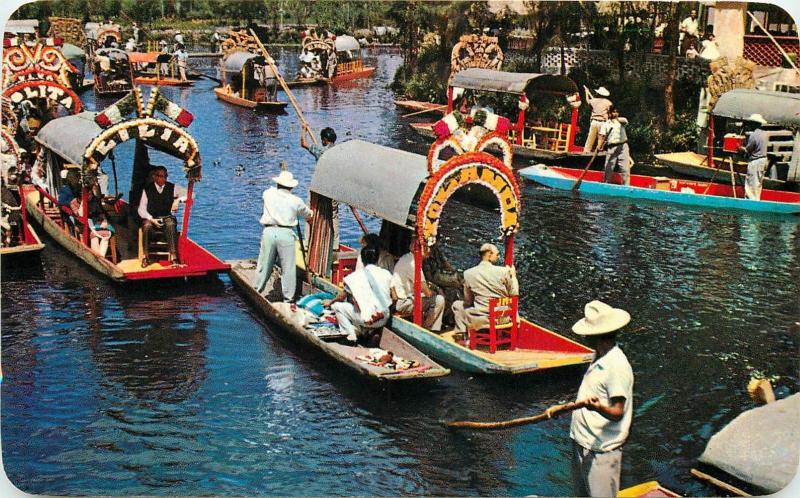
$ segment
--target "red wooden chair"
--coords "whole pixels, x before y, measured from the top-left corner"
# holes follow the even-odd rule
[[[489,301],[489,328],[480,330],[468,329],[470,350],[474,350],[479,345],[488,345],[490,354],[495,354],[498,346],[508,344],[510,350],[516,350],[519,326],[518,315],[518,296],[493,298]]]

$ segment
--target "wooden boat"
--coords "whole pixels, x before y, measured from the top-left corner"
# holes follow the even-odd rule
[[[302,40],[301,65],[308,65],[306,75],[301,77],[296,81],[311,81],[320,80],[331,84],[335,84],[371,76],[377,68],[364,65],[361,46],[354,37],[347,35],[334,36],[327,34],[308,33]],[[304,59],[306,54],[311,54],[317,59],[314,64]]]
[[[433,114],[444,114],[446,109],[446,104],[442,104],[430,102],[426,102],[406,99],[397,99],[395,102],[396,107],[410,111],[429,111]]]
[[[334,222],[330,214],[333,201],[368,213],[383,220],[382,239],[394,242],[390,249],[399,254],[408,250],[410,241],[414,241],[415,261],[421,262],[422,244],[435,244],[441,208],[454,192],[468,185],[485,185],[500,199],[502,231],[506,235],[505,264],[513,264],[513,234],[518,229],[519,204],[519,187],[510,168],[510,147],[504,138],[496,136],[494,141],[485,142],[485,146],[499,145],[507,154],[502,161],[483,150],[471,151],[440,162],[438,148],[433,148],[427,157],[357,140],[346,141],[331,148],[318,161],[310,186],[312,208],[315,212],[309,239],[308,261],[312,272],[318,275],[331,275],[331,281],[338,286],[343,276],[355,268],[356,254],[339,246],[336,261],[329,259],[333,250],[329,228]],[[412,317],[393,316],[391,329],[418,349],[449,367],[469,372],[488,374],[518,374],[589,363],[594,355],[591,349],[525,319],[519,319],[518,347],[513,350],[499,350],[494,353],[464,346],[452,331],[437,334],[422,327],[421,295],[418,289],[415,298],[417,314]],[[417,266],[417,281],[421,280],[421,267]]]
[[[280,301],[282,297],[278,286],[276,294],[277,298],[271,301],[257,292],[252,285],[255,274],[255,260],[237,260],[228,262],[231,267],[231,279],[250,304],[269,320],[291,335],[311,345],[334,360],[361,375],[381,381],[393,382],[433,378],[448,375],[450,371],[429,358],[406,342],[388,327],[382,329],[378,347],[406,359],[415,361],[418,365],[404,370],[398,370],[381,366],[359,359],[369,354],[369,347],[355,346],[320,337],[314,333],[314,328],[303,326],[295,319],[297,313]],[[336,288],[331,284],[320,281],[316,282],[328,288]],[[307,286],[306,293],[319,291],[321,288],[313,289]],[[268,283],[267,289],[274,287]]]
[[[738,153],[738,145],[744,145],[743,124],[754,114],[759,114],[772,126],[766,131],[768,157],[774,165],[775,178],[764,178],[764,188],[798,190],[800,186],[800,114],[800,94],[784,92],[737,88],[720,95],[711,111],[708,121],[706,151],[705,155],[688,152],[669,153],[656,155],[657,159],[682,175],[710,180],[718,168],[722,170],[716,175],[715,180],[722,183],[730,183],[729,161],[733,160],[735,172],[746,174],[746,163],[743,156]]]
[[[235,51],[225,56],[221,63],[222,82],[220,87],[213,89],[217,98],[226,102],[246,108],[264,111],[282,112],[289,103],[277,100],[278,79],[262,55],[241,51]]]
[[[638,484],[619,491],[617,497],[620,498],[678,498],[680,495],[662,486],[656,481],[649,481],[647,482]]]
[[[107,97],[121,96],[126,94],[132,90],[133,86],[133,79],[131,66],[127,52],[119,49],[109,48],[100,48],[95,51],[92,61],[92,68],[94,87],[94,91],[96,95]]]
[[[309,86],[314,86],[326,84],[329,82],[326,78],[310,78],[308,79],[298,79],[291,81],[286,81],[286,85],[290,88],[302,87]]]
[[[470,68],[458,72],[454,75],[448,88],[448,101],[446,114],[454,112],[454,87],[477,92],[505,93],[519,96],[520,109],[515,123],[512,124],[508,133],[515,157],[543,161],[553,164],[584,166],[592,154],[583,150],[583,146],[574,143],[578,128],[578,108],[580,104],[577,87],[573,80],[565,76],[530,73],[512,73],[488,69]],[[564,103],[570,110],[570,122],[546,126],[540,124],[534,125],[526,121],[526,110],[529,102],[535,102],[542,94],[561,95],[565,97]],[[408,125],[418,134],[425,137],[436,137],[433,128],[436,123],[426,122],[419,122]],[[594,162],[598,164],[603,162],[604,152],[599,152]]]
[[[157,88],[151,92],[149,102],[142,104],[140,88],[136,87],[129,95],[100,113],[88,112],[54,119],[40,130],[35,139],[41,147],[34,170],[46,171],[45,177],[35,179],[36,185],[25,186],[22,193],[29,217],[39,224],[56,242],[102,274],[117,282],[198,277],[229,270],[229,266],[188,237],[189,220],[193,201],[194,182],[200,178],[201,162],[197,143],[185,129],[191,121],[191,114],[161,96]],[[148,148],[153,148],[180,160],[187,177],[188,185],[178,239],[179,266],[171,266],[166,253],[159,258],[150,253],[152,263],[145,267],[141,267],[142,251],[139,229],[133,215],[150,172]],[[102,198],[102,207],[115,232],[110,241],[110,255],[95,253],[90,247],[88,211],[91,178],[101,175],[101,164],[109,158],[114,174],[114,191],[120,191],[116,181],[116,164],[111,153],[116,146],[131,139],[136,141],[131,187],[131,199],[124,200],[119,196]],[[74,226],[59,207],[56,195],[62,185],[60,170],[75,167],[81,176],[80,211],[73,214]],[[165,115],[163,119],[152,115],[157,108]],[[126,118],[133,111],[135,116]]]
[[[800,194],[785,191],[763,190],[761,200],[744,199],[744,187],[736,187],[734,196],[734,190],[731,186],[713,183],[637,175],[630,175],[630,186],[620,185],[622,179],[617,172],[612,179],[612,183],[603,183],[604,172],[588,170],[578,190],[583,193],[633,198],[713,208],[734,209],[781,214],[800,214]],[[547,186],[563,190],[571,190],[578,178],[582,174],[582,170],[547,166],[539,164],[519,170],[520,176]]]
[[[5,245],[5,239],[0,247],[0,254],[3,264],[16,260],[22,257],[37,255],[44,247],[44,245],[33,227],[28,223],[27,214],[25,207],[25,197],[20,194],[20,205],[7,207],[3,206],[4,216],[6,210],[19,210],[21,217],[21,224],[10,245]]]
[[[128,55],[133,76],[133,83],[139,85],[172,86],[191,86],[195,83],[187,77],[185,80],[180,79],[177,64],[172,54],[156,52],[130,52]],[[162,67],[166,65],[166,70]]]
[[[656,159],[676,173],[686,177],[703,179],[708,181],[713,180],[718,183],[732,184],[728,161],[721,157],[714,157],[714,168],[708,166],[708,157],[692,151],[679,152],[656,154]],[[744,184],[747,167],[747,162],[736,160],[734,164],[734,178],[738,186]],[[775,190],[786,190],[791,188],[784,180],[775,180],[764,177],[763,188]]]

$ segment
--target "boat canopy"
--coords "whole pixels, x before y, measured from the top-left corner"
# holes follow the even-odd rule
[[[336,52],[351,51],[356,51],[360,50],[360,46],[358,42],[354,37],[347,35],[336,36],[335,43],[335,48]]]
[[[100,127],[94,120],[98,113],[85,111],[78,114],[53,119],[43,126],[35,137],[36,141],[68,162],[86,167],[90,163],[98,163],[110,153],[116,145],[130,138],[137,138],[135,133],[145,133],[147,138],[142,140],[156,149],[175,157],[192,160],[192,169],[187,169],[187,177],[200,178],[200,159],[197,155],[196,144],[191,136],[180,127],[156,118],[136,118],[120,122],[112,128],[106,129]]]
[[[266,62],[265,58],[261,55],[243,51],[237,51],[226,57],[222,64],[223,70],[227,73],[239,73],[245,65],[250,64],[258,65],[263,67],[264,74],[264,78],[275,79],[275,74]]]
[[[117,48],[100,48],[95,51],[95,55],[105,56],[115,60],[128,60],[130,55],[133,55],[133,53],[129,53]]]
[[[39,25],[39,21],[35,19],[26,19],[24,20],[8,20],[5,25],[4,32],[18,34],[34,34]]]
[[[574,81],[565,76],[534,73],[516,73],[477,68],[469,68],[455,74],[450,86],[476,90],[508,93],[520,95],[541,92],[563,94],[572,94],[579,91]]]
[[[360,210],[398,225],[414,229],[416,217],[416,201],[425,184],[428,174],[426,157],[420,155],[359,140],[351,140],[339,144],[326,151],[320,158],[311,181],[310,190],[321,195],[352,206]]]
[[[64,43],[61,49],[62,54],[69,60],[75,60],[85,58],[85,53],[83,49],[75,45],[68,43]]]
[[[766,121],[771,124],[796,127],[800,126],[800,94],[793,94],[784,92],[768,91],[763,91],[752,89],[734,89],[721,95],[713,109],[712,115],[734,119],[745,120],[753,114],[761,114]]]
[[[173,55],[169,53],[153,52],[147,52],[143,53],[139,52],[125,52],[131,63],[168,63],[172,59]]]

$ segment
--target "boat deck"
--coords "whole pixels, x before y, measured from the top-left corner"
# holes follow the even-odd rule
[[[512,351],[505,349],[499,349],[494,353],[489,353],[485,346],[481,346],[473,350],[469,350],[468,344],[462,344],[454,339],[455,331],[447,331],[438,336],[445,341],[452,343],[469,351],[473,354],[496,364],[512,368],[519,367],[535,363],[541,366],[556,366],[560,364],[571,364],[576,363],[576,358],[580,364],[585,360],[586,355],[592,353],[578,353],[570,351],[551,351],[535,349],[530,349],[518,348]]]

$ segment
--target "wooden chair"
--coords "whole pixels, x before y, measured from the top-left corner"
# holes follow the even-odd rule
[[[163,228],[155,228],[153,231],[149,241],[149,247],[147,251],[148,258],[151,263],[158,260],[158,257],[167,258],[169,257],[168,245],[167,244]],[[138,231],[138,258],[140,262],[145,255],[145,249],[143,246],[143,229],[140,227]]]
[[[555,137],[553,143],[552,150],[559,152],[565,152],[569,150],[569,139],[571,128],[571,124],[567,123],[560,123],[558,128],[558,132]]]
[[[490,354],[496,353],[498,346],[508,344],[511,351],[516,350],[519,326],[518,313],[518,296],[511,297],[494,298],[489,301],[489,328],[480,330],[468,329],[470,350],[474,350],[479,345],[488,345]]]

